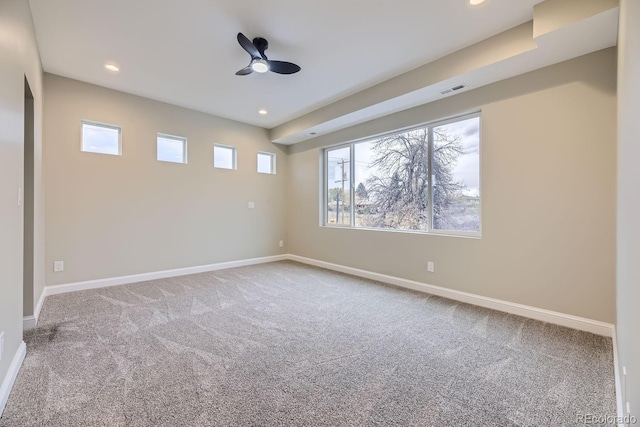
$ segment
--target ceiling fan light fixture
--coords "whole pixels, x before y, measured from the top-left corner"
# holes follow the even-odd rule
[[[251,63],[251,67],[255,72],[262,73],[269,71],[269,65],[267,61],[263,59],[253,59]]]

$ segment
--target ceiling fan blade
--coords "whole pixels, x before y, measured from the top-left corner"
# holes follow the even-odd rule
[[[250,65],[248,66],[243,68],[235,73],[237,75],[247,75],[252,73],[253,71],[252,67]]]
[[[239,43],[243,48],[246,51],[251,55],[252,59],[261,57],[260,53],[258,50],[249,39],[240,32],[239,32],[237,36],[237,39]]]
[[[270,71],[280,74],[293,74],[298,72],[302,69],[298,65],[288,62],[283,61],[279,61],[269,60]]]

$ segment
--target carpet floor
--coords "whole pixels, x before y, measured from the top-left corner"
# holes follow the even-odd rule
[[[616,410],[612,345],[611,339],[292,262],[280,262],[51,296],[46,299],[37,328],[25,333],[27,354],[0,422],[0,426],[335,426],[546,426],[579,425],[580,414],[614,415]]]

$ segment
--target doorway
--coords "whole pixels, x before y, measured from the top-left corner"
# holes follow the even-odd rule
[[[25,75],[24,84],[24,179],[23,202],[23,317],[33,316],[34,312],[34,224],[35,217],[34,206],[34,186],[35,182],[34,175],[35,172],[34,167],[35,148],[34,137],[34,98],[29,84]]]

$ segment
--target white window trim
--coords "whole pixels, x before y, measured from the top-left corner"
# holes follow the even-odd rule
[[[186,137],[164,133],[158,132],[156,139],[156,160],[162,162],[167,163],[184,164],[188,163],[187,151],[188,141]],[[158,138],[170,139],[182,142],[183,150],[182,156],[184,161],[180,162],[171,161],[158,159]]]
[[[482,111],[476,111],[427,122],[417,125],[399,129],[372,136],[357,139],[347,142],[326,147],[322,149],[320,158],[322,163],[321,176],[320,226],[329,228],[400,233],[435,235],[441,236],[471,238],[482,238],[483,208],[482,210],[483,178]],[[479,136],[480,140],[479,147],[479,231],[434,230],[431,223],[433,217],[432,176],[429,177],[429,202],[430,209],[427,230],[411,230],[359,227],[355,227],[355,216],[353,212],[355,193],[353,189],[355,185],[355,163],[354,159],[355,149],[355,144],[365,142],[408,131],[429,127],[428,152],[429,171],[432,171],[431,164],[432,158],[431,151],[433,147],[432,128],[472,118],[479,117]],[[328,151],[350,147],[350,201],[351,205],[350,224],[328,224],[327,198],[328,190],[327,182],[328,170]]]
[[[322,212],[322,225],[328,227],[336,228],[363,229],[360,227],[355,227],[355,215],[350,214],[350,224],[330,224],[328,221],[328,205],[327,201],[328,197],[328,188],[327,184],[328,170],[328,153],[333,150],[345,148],[350,147],[349,185],[350,189],[350,205],[352,210],[354,195],[352,190],[355,180],[354,175],[355,163],[353,157],[355,149],[354,146],[356,142],[363,142],[367,140],[363,139],[333,146],[325,148],[323,154],[323,162],[324,166],[323,175],[321,179],[323,183],[322,202],[321,200]]]
[[[227,170],[237,170],[237,148],[233,146],[222,144],[220,144],[214,143],[213,157],[213,164],[214,168],[218,169]],[[232,167],[230,168],[225,168],[217,166],[215,166],[215,148],[218,147],[232,150]]]
[[[122,156],[122,130],[121,126],[91,120],[81,119],[80,134],[80,148],[81,152],[93,154],[107,155],[114,156]],[[84,124],[88,125],[107,128],[113,129],[118,131],[118,154],[105,153],[101,153],[93,151],[88,151],[84,149]]]
[[[276,157],[277,157],[275,153],[266,152],[262,151],[258,151],[256,155],[256,161],[258,160],[257,159],[260,154],[270,156],[271,160],[271,171],[270,173],[266,172],[262,172],[258,171],[258,173],[269,175],[275,175],[276,173]],[[256,170],[258,169],[256,163]]]

